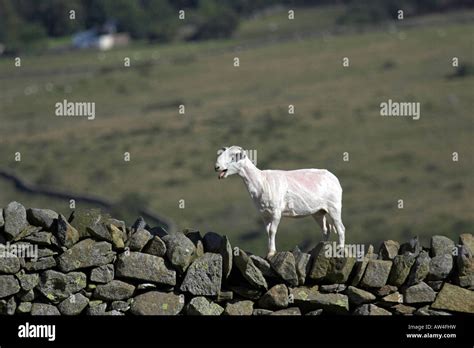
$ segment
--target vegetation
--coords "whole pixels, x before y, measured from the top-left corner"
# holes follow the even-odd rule
[[[0,0],[0,42],[6,45],[7,53],[30,52],[38,52],[49,46],[44,44],[46,37],[53,38],[69,36],[78,31],[99,27],[110,21],[116,23],[118,30],[128,32],[135,39],[145,39],[152,42],[168,42],[176,39],[197,40],[221,38],[228,38],[235,32],[241,19],[257,14],[262,10],[284,5],[294,8],[301,6],[324,6],[333,2],[328,0],[162,0],[44,0],[40,1],[32,0]],[[473,6],[469,0],[433,0],[429,1],[415,0],[391,0],[387,1],[369,0],[345,0],[344,10],[337,19],[341,23],[373,23],[396,17],[398,9],[402,7],[408,16],[416,15],[443,10],[450,10]],[[180,26],[178,15],[179,10],[186,10],[186,24],[191,31],[185,34],[179,32]]]
[[[329,169],[340,178],[344,191],[343,217],[347,242],[377,243],[387,239],[403,240],[417,234],[425,244],[427,235],[444,234],[456,240],[459,234],[473,230],[472,199],[474,195],[472,121],[474,78],[472,72],[472,11],[453,12],[447,15],[436,14],[377,26],[363,32],[335,30],[341,7],[306,8],[295,14],[308,19],[327,17],[325,27],[307,36],[297,34],[307,30],[288,23],[286,10],[241,22],[232,39],[198,42],[146,45],[142,43],[104,53],[85,51],[22,57],[22,68],[15,67],[11,57],[0,58],[0,168],[8,168],[29,181],[76,192],[92,194],[129,205],[138,202],[174,220],[182,228],[190,227],[229,235],[232,241],[249,250],[263,254],[266,247],[266,238],[262,224],[240,179],[235,177],[219,181],[213,169],[217,148],[234,144],[258,151],[258,167],[289,169],[312,167]],[[306,248],[320,240],[322,234],[312,218],[282,221],[277,238],[278,249],[289,249],[299,242]],[[389,99],[421,102],[421,120],[380,117],[378,104]],[[68,202],[49,201],[17,193],[10,185],[0,181],[0,207],[16,199],[28,206],[51,207],[69,216]],[[63,100],[96,102],[96,120],[54,116],[54,104]],[[454,55],[465,71],[460,74],[451,64]],[[342,57],[350,57],[350,68],[342,68]],[[22,162],[14,162],[14,152],[22,152]],[[295,115],[287,114],[289,104],[295,104]],[[131,57],[131,68],[124,67],[124,57]],[[184,116],[177,111],[180,103],[187,107]],[[131,152],[130,163],[123,160],[123,152]],[[233,67],[233,58],[240,57],[240,68]],[[459,162],[452,162],[452,152],[459,152]],[[269,40],[268,24],[277,29]],[[397,209],[398,199],[404,200],[404,209]],[[343,161],[343,152],[349,152],[350,161]]]

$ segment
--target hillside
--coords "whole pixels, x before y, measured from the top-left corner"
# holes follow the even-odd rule
[[[442,234],[455,239],[459,234],[473,231],[473,130],[474,86],[472,42],[474,12],[427,17],[413,25],[392,24],[332,34],[336,25],[330,21],[310,34],[304,25],[299,38],[287,25],[274,37],[267,32],[268,22],[262,21],[262,28],[250,19],[231,40],[149,46],[137,45],[104,53],[88,51],[51,55],[22,57],[22,68],[15,68],[11,58],[0,58],[0,168],[10,170],[29,182],[70,191],[97,195],[129,206],[140,203],[176,221],[179,228],[195,227],[202,231],[224,231],[243,248],[264,255],[266,239],[262,224],[240,179],[235,177],[219,181],[213,169],[217,150],[225,145],[237,145],[258,151],[258,167],[264,169],[327,168],[338,176],[344,190],[343,220],[346,227],[346,241],[350,243],[378,243],[384,239],[404,240],[418,234],[425,245],[432,234]],[[321,232],[312,219],[283,220],[277,236],[278,249],[287,250],[298,244],[307,250],[320,240]],[[69,212],[68,203],[17,193],[10,184],[0,181],[0,206],[16,199],[30,206],[47,206],[64,214]],[[421,118],[417,121],[406,118],[384,118],[379,115],[379,104],[389,99],[421,102]],[[54,116],[54,104],[64,100],[96,102],[96,118],[92,121]],[[466,71],[461,74],[450,64],[455,55]],[[350,57],[350,68],[342,68],[342,57]],[[295,104],[295,115],[287,115],[288,104]],[[186,106],[186,115],[177,113],[180,103]],[[14,162],[14,152],[21,152],[22,162]],[[124,152],[131,152],[131,162],[123,162]],[[131,68],[123,67],[125,57],[131,58]],[[459,162],[452,162],[452,152],[459,152]],[[233,59],[240,57],[240,68],[233,67]],[[342,161],[344,151],[350,153],[350,161]],[[398,199],[404,199],[404,210],[397,207]],[[184,210],[178,205],[182,198],[186,204]],[[131,216],[117,216],[129,220]]]

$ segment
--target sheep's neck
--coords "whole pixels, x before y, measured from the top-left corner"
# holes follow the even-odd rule
[[[253,198],[257,198],[261,196],[263,192],[263,177],[261,171],[248,159],[246,159],[246,165],[242,166],[238,174],[240,175],[244,182],[247,188],[249,193]]]

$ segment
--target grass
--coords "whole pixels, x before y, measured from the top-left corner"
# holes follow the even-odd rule
[[[443,234],[456,239],[459,234],[473,231],[473,123],[472,119],[474,78],[472,74],[448,78],[456,70],[450,64],[454,55],[463,63],[472,63],[472,23],[443,22],[442,28],[429,24],[389,31],[381,29],[359,33],[306,37],[300,40],[277,40],[246,48],[245,43],[259,35],[265,39],[267,23],[278,19],[287,32],[286,12],[259,21],[255,19],[244,23],[233,40],[152,46],[138,45],[103,53],[85,51],[22,58],[22,68],[14,68],[11,59],[0,59],[0,168],[8,168],[29,181],[76,192],[93,194],[117,201],[128,193],[139,193],[152,209],[175,220],[180,228],[193,227],[205,232],[210,230],[229,235],[232,241],[253,252],[264,254],[267,241],[262,224],[240,179],[235,177],[219,181],[213,170],[216,150],[225,145],[237,144],[258,151],[258,166],[263,169],[327,168],[339,177],[344,190],[343,216],[347,243],[378,243],[385,239],[406,239],[417,233],[425,244],[429,235]],[[320,240],[321,232],[311,218],[282,220],[277,239],[278,249],[290,249],[296,244],[311,246]],[[421,102],[421,119],[417,121],[406,118],[384,118],[379,115],[379,103],[389,99]],[[54,116],[54,104],[63,100],[96,102],[96,120],[63,118]],[[0,207],[15,199],[29,206],[45,206],[68,212],[67,202],[55,202],[19,194],[4,183],[0,183]],[[350,57],[350,68],[342,68],[342,57]],[[288,104],[295,104],[296,115],[287,115]],[[328,22],[314,31],[321,31],[334,18],[320,13]],[[130,68],[123,67],[124,56],[133,60]],[[186,115],[178,115],[178,105],[186,105]],[[131,152],[131,162],[123,162],[124,152]],[[21,151],[22,162],[14,162],[13,155]],[[240,57],[240,68],[233,67],[234,56]],[[298,18],[303,17],[308,25],[311,14],[307,11]],[[452,152],[459,152],[459,162],[452,162]],[[404,209],[397,209],[398,199],[404,200]],[[350,161],[343,161],[343,152],[349,152]],[[185,200],[185,209],[178,207],[181,199]]]

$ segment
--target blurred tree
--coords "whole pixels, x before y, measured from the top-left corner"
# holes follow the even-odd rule
[[[72,33],[78,29],[83,27],[83,20],[84,18],[82,0],[71,0],[67,1],[57,0],[44,0],[40,1],[26,0],[15,1],[15,6],[18,12],[25,21],[32,22],[38,25],[41,25],[48,35],[48,36],[57,37],[64,36]],[[74,11],[74,18],[70,17],[70,11]]]
[[[227,6],[223,3],[212,0],[201,0],[195,17],[194,16],[194,21],[197,26],[196,33],[191,38],[191,40],[199,40],[217,38],[223,38],[230,37],[238,25],[239,19],[237,14],[231,7]]]
[[[129,32],[133,38],[154,41],[169,41],[175,38],[180,25],[177,16],[177,9],[186,9],[187,23],[193,27],[190,35],[182,35],[181,38],[196,40],[230,37],[236,29],[240,19],[262,9],[276,5],[281,5],[290,7],[334,4],[334,0],[67,0],[0,0],[0,42],[5,43],[9,52],[42,47],[44,36],[55,37],[69,35],[77,31],[99,26],[111,20],[116,21],[119,31]],[[346,11],[339,19],[339,23],[372,23],[396,17],[398,9],[403,9],[406,16],[418,15],[435,11],[444,11],[474,6],[472,0],[352,0],[338,0],[337,4],[346,6]],[[70,10],[75,10],[75,19],[70,19]]]
[[[19,16],[12,0],[0,0],[0,43],[3,43],[6,47],[6,52],[13,54],[23,50],[40,48],[46,36],[45,31],[42,26],[35,24],[26,22]]]

